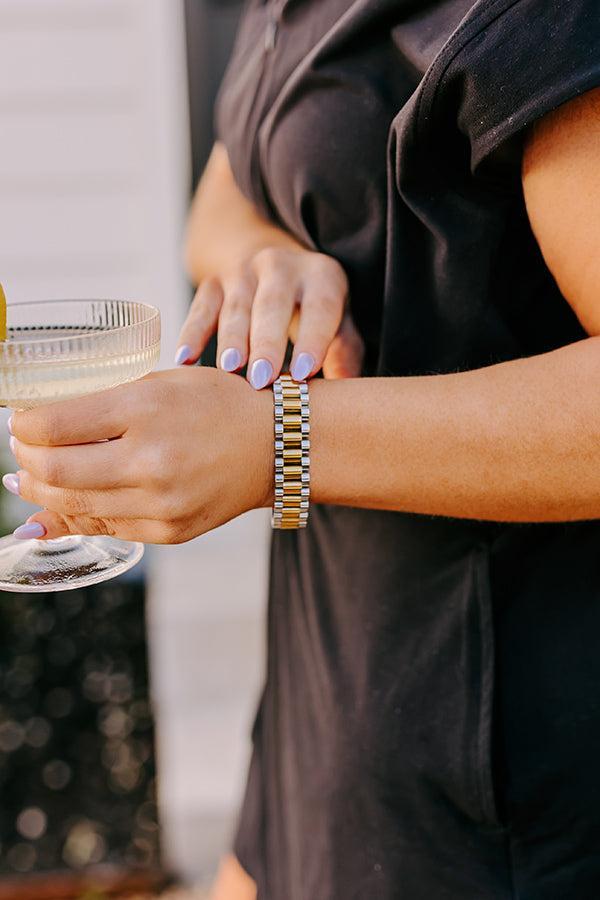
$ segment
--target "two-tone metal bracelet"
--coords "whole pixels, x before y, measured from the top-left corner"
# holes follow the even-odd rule
[[[296,529],[306,527],[309,513],[310,483],[310,414],[308,385],[304,382],[295,382],[290,375],[284,374],[273,383],[275,446],[275,496],[272,517],[272,527],[279,529]]]

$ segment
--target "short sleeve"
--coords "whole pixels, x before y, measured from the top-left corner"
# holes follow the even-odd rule
[[[528,125],[565,102],[600,85],[600,0],[502,0],[477,3],[440,53],[426,79],[421,105],[425,116],[435,121],[440,115],[447,123],[449,114],[457,121],[460,132],[469,139],[471,150],[471,168],[474,172],[486,159],[522,133]]]

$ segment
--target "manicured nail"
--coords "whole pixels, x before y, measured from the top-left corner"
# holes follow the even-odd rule
[[[222,352],[220,359],[220,365],[223,370],[227,372],[235,372],[241,365],[241,354],[236,348],[227,348]]]
[[[18,496],[20,492],[19,480],[19,476],[14,473],[6,473],[2,478],[2,482],[5,488],[10,492]]]
[[[13,416],[11,415],[8,420],[7,423],[7,427],[8,431],[11,436],[14,434],[13,427]]]
[[[262,358],[255,361],[252,366],[250,376],[250,383],[256,390],[260,390],[268,384],[273,375],[273,369],[271,363],[267,360]]]
[[[9,447],[14,456],[15,455],[16,443],[16,438],[12,435],[9,439]]]
[[[293,366],[291,372],[293,379],[298,382],[305,380],[314,368],[315,364],[315,359],[311,354],[305,352],[300,353]]]
[[[27,523],[18,527],[13,533],[13,537],[20,540],[34,539],[43,537],[47,532],[42,524],[35,522]]]
[[[191,358],[192,352],[191,347],[185,344],[180,346],[177,350],[175,357],[175,365],[178,366],[185,364]]]

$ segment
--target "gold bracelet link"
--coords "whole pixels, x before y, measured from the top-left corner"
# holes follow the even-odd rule
[[[272,518],[272,527],[279,529],[296,529],[306,527],[309,512],[310,492],[310,411],[308,385],[304,382],[295,382],[290,375],[282,375],[273,383],[274,407],[275,454],[275,497]]]

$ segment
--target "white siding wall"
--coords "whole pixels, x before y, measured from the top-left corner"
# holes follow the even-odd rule
[[[180,0],[0,0],[0,276],[10,300],[106,296],[139,298],[160,307],[163,318],[163,366],[170,366],[188,295],[181,264],[181,237],[188,200],[189,160],[183,16]],[[225,845],[243,779],[248,743],[245,735],[260,680],[267,524],[258,513],[185,547],[157,549],[148,554],[150,581],[149,612],[151,657],[158,726],[160,793],[168,863],[191,878],[207,875]]]
[[[142,298],[160,307],[163,313],[165,361],[170,360],[186,297],[186,287],[180,263],[180,241],[187,196],[189,170],[187,136],[184,40],[179,0],[0,0],[0,273],[12,301],[58,296],[121,296]]]

